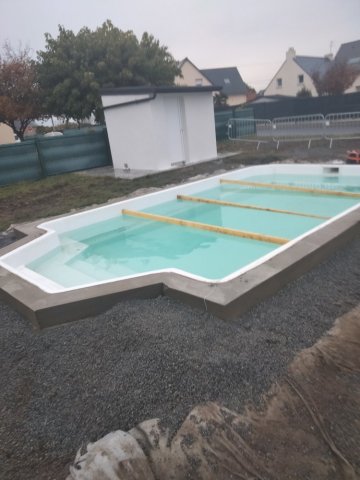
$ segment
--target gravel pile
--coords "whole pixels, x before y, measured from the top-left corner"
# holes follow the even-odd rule
[[[63,479],[66,474],[68,461],[72,460],[78,447],[117,429],[127,430],[146,419],[160,417],[174,432],[194,405],[210,400],[222,402],[226,407],[240,412],[248,402],[258,404],[271,383],[282,375],[296,352],[311,345],[330,328],[336,318],[360,303],[360,242],[359,238],[321,265],[239,318],[236,323],[228,323],[165,297],[147,301],[132,301],[120,303],[105,314],[38,333],[32,331],[28,322],[6,305],[0,303],[0,446],[0,479]]]

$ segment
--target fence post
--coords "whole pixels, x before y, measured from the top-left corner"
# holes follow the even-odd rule
[[[41,172],[41,176],[42,178],[46,178],[47,176],[46,168],[44,158],[42,154],[40,144],[39,146],[38,138],[35,138],[35,145],[37,153],[38,159],[39,164]]]

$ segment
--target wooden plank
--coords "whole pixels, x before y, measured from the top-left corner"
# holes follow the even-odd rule
[[[240,180],[236,180],[220,179],[220,183],[225,184],[231,184],[243,186],[247,186],[263,188],[268,188],[278,190],[282,190],[293,191],[323,195],[340,196],[347,197],[360,198],[360,193],[350,192],[337,191],[333,190],[326,190],[310,188],[280,184],[276,184],[257,182],[253,182]]]
[[[330,219],[331,217],[312,214],[302,212],[265,207],[249,204],[244,204],[236,202],[218,200],[214,199],[210,199],[202,197],[198,197],[185,195],[177,195],[177,199],[187,201],[219,205],[220,206],[227,206],[234,207],[238,208],[251,209],[276,213],[300,216],[318,219]]]
[[[219,233],[266,242],[282,245],[288,242],[289,240],[285,238],[273,236],[257,233],[244,231],[225,227],[208,224],[171,217],[139,211],[123,209],[122,214],[150,220],[194,228]]]

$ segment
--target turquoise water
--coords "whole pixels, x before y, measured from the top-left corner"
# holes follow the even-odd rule
[[[275,244],[142,219],[121,215],[117,218],[85,227],[60,236],[61,246],[27,265],[27,267],[67,288],[157,270],[173,268],[212,280],[219,280],[279,247]],[[220,226],[280,237],[290,240],[321,224],[327,220],[224,206],[213,205],[177,200],[173,200],[143,211]],[[224,184],[218,187],[197,193],[195,196],[303,212],[331,217],[359,203],[359,199],[316,195],[236,186]],[[247,177],[249,181],[285,183],[295,182],[299,185],[327,185],[324,177],[288,176],[280,175],[268,176]],[[352,189],[360,192],[360,185],[351,177],[336,183],[336,190]]]
[[[164,215],[213,225],[241,230],[279,237],[290,240],[315,227],[321,224],[324,220],[282,214],[255,210],[205,204],[201,203],[175,200],[149,209],[145,209],[146,212]],[[225,198],[216,191],[213,197],[223,199]],[[200,196],[206,198],[207,192],[202,192]],[[241,200],[237,198],[232,201],[238,201]],[[250,203],[247,199],[245,203]]]
[[[277,245],[183,227],[120,216],[117,219],[99,223],[96,227],[97,231],[89,232],[89,229],[80,229],[60,238],[64,245],[26,266],[31,269],[65,287],[72,287],[81,284],[168,268],[175,268],[211,279],[219,279],[228,275],[252,261],[272,251]],[[103,228],[106,233],[99,233]]]
[[[302,186],[312,188],[319,188],[353,192],[360,193],[359,176],[340,176],[335,174],[321,175],[310,175],[288,174],[281,174],[277,173],[273,174],[250,176],[245,179],[248,181],[252,181],[268,183],[282,184]]]
[[[213,189],[197,193],[196,196],[225,201],[229,201],[277,209],[282,209],[305,213],[332,217],[359,203],[360,198],[342,197],[327,195],[320,195],[298,192],[294,192],[261,188],[249,187],[227,184],[222,184],[221,186]],[[246,179],[249,181],[261,181],[256,178]],[[297,222],[300,218],[296,216],[292,219]],[[286,216],[286,222],[289,222],[289,216]],[[336,190],[345,190],[337,188]]]

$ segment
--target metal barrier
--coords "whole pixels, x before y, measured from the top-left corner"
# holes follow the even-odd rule
[[[308,140],[308,148],[310,148],[312,140],[318,140],[325,139],[330,141],[329,147],[331,148],[332,144],[335,139],[355,139],[360,138],[360,112],[346,112],[344,113],[328,114],[325,118],[322,114],[282,117],[275,118],[271,121],[267,119],[249,119],[251,118],[237,119],[232,118],[228,120],[228,138],[232,140],[258,142],[257,149],[261,143],[265,143],[270,140],[276,142],[278,148],[281,141],[291,141]]]
[[[330,141],[330,149],[334,139],[353,139],[360,138],[360,112],[346,112],[344,113],[328,114],[325,118],[326,134],[325,138]]]
[[[233,118],[228,120],[228,138],[231,140],[243,141],[252,142],[257,142],[257,150],[261,143],[265,143],[272,140],[273,132],[272,121],[265,119],[239,118]]]
[[[229,119],[244,118],[249,118],[253,119],[253,112],[252,108],[243,108],[239,109],[238,107],[231,107],[233,108],[228,108],[224,110],[215,110],[214,115],[215,113],[215,118],[216,138],[218,141],[228,139],[228,123]]]
[[[277,148],[279,147],[280,141],[297,141],[303,139],[308,140],[308,148],[310,148],[312,140],[324,138],[325,132],[325,117],[321,114],[316,114],[312,115],[308,115],[274,118],[272,122],[273,132],[273,139],[277,144]]]

